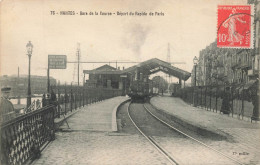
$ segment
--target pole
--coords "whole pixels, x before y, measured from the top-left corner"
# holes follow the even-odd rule
[[[195,88],[196,86],[196,69],[197,65],[195,63]]]
[[[125,92],[124,92],[126,96],[126,77],[124,80],[124,88]]]
[[[49,74],[50,70],[48,65],[47,74],[47,92],[50,93],[50,72]]]
[[[28,78],[28,86],[27,101],[27,109],[31,104],[31,92],[30,77],[30,73],[31,59],[31,54],[28,54],[29,59],[29,63]]]
[[[84,72],[83,84],[84,87],[85,84],[85,74]]]
[[[215,105],[215,109],[217,114],[217,108],[218,110],[217,106],[218,100],[218,77],[216,80],[217,85],[216,87],[216,91],[215,95],[216,93],[216,97],[215,100],[216,98]]]
[[[193,106],[196,107],[195,98],[196,82],[196,65],[195,63],[194,70],[194,84],[193,97]]]
[[[80,62],[79,64],[79,58],[80,54],[79,53],[79,48],[78,50],[78,87],[79,85],[79,66]]]
[[[65,93],[64,97],[65,109],[65,116],[67,113],[67,97],[68,99],[67,95],[66,82],[65,83]]]

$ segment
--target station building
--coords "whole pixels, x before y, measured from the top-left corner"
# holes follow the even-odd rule
[[[128,90],[132,82],[137,79],[146,82],[150,81],[149,79],[149,75],[156,73],[160,71],[175,77],[179,79],[179,84],[181,85],[183,81],[185,81],[190,78],[191,73],[188,72],[173,66],[171,64],[156,58],[151,59],[128,68],[120,70],[111,66],[107,65],[107,64],[95,69],[91,70],[85,70],[83,71],[84,75],[85,86],[90,87],[112,88],[116,89],[120,89],[128,93]],[[88,74],[89,79],[85,81],[86,74]]]

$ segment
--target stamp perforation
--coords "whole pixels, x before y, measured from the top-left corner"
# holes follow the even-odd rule
[[[217,47],[222,48],[248,49],[250,49],[254,48],[254,40],[255,36],[254,25],[254,17],[255,9],[254,5],[249,4],[251,5],[218,5],[217,12]]]

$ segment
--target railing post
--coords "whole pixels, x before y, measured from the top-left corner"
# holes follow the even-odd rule
[[[88,95],[89,97],[89,103],[92,104],[92,100],[93,94],[92,96],[92,91],[90,91]]]
[[[86,103],[87,105],[90,104],[89,97],[89,89],[86,89],[85,93],[86,91]]]
[[[201,85],[201,105],[199,106],[203,107],[202,102],[203,104],[203,96],[202,89],[203,87]]]
[[[78,103],[77,108],[79,109],[81,106],[81,92],[79,88],[77,94],[78,92]]]
[[[204,100],[205,108],[208,109],[207,102],[207,85],[205,89],[205,93]]]
[[[75,102],[75,106],[74,109],[76,110],[77,109],[78,101],[78,96],[77,92],[74,92],[74,94],[75,100],[74,98]]]
[[[80,106],[78,107],[82,107],[83,102],[82,101],[82,97],[83,99],[82,94],[82,90],[80,88],[79,93],[80,97],[79,95],[80,102]]]
[[[51,112],[51,119],[50,124],[51,122],[50,130],[51,128],[50,133],[50,141],[56,140],[55,139],[55,124],[54,120],[55,118],[55,114],[53,110],[49,111]]]
[[[232,118],[233,116],[233,107],[234,105],[233,98],[234,100],[233,95],[233,89],[234,91],[233,86],[231,86],[231,106]]]
[[[210,97],[210,101],[209,99],[210,103],[209,102],[210,106],[209,104],[210,107],[210,112],[211,110],[211,101],[212,89],[211,91],[212,88],[210,86],[210,93],[209,91]]]
[[[68,102],[67,97],[68,97],[67,92],[67,90],[66,86],[67,87],[65,82],[65,90],[64,88],[65,92],[64,96],[65,110],[65,115],[67,115],[67,100]]]
[[[242,88],[242,94],[241,92],[242,96],[242,108],[241,112],[242,118],[243,120],[244,112],[244,84]]]
[[[86,105],[88,105],[88,95],[87,90],[86,88],[85,93]]]
[[[199,88],[197,86],[196,94],[197,98],[196,96],[197,104],[196,102],[197,107],[199,103],[199,96],[198,98],[199,94]]]
[[[59,86],[57,90],[58,90],[58,102],[57,100],[58,106],[58,118],[60,118],[60,112],[61,114],[60,109],[60,93]]]
[[[73,94],[72,83],[71,84],[70,97],[70,109],[72,113],[73,107],[74,98],[72,97],[74,97]]]
[[[85,89],[83,85],[83,89],[82,91],[83,99],[82,97],[83,101],[83,108],[85,105]]]
[[[83,107],[83,87],[81,91],[80,89],[80,97],[81,103],[81,107]]]
[[[215,109],[217,114],[217,110],[218,108],[217,109],[218,96],[218,87],[216,87],[216,98]]]

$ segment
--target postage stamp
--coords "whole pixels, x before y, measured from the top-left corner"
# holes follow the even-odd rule
[[[218,10],[217,41],[217,46],[221,48],[253,48],[253,41],[254,37],[253,26],[254,14],[253,16],[254,10],[254,9],[252,5],[220,5],[218,6]]]

